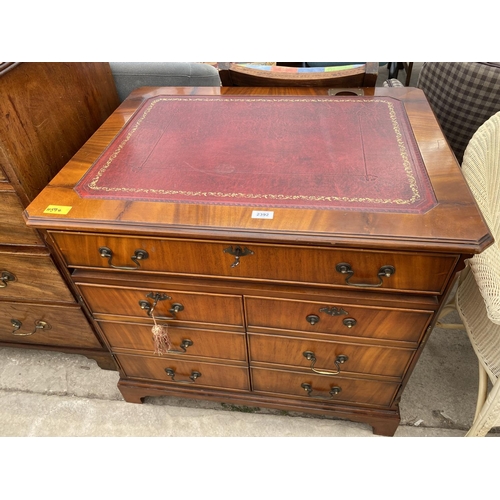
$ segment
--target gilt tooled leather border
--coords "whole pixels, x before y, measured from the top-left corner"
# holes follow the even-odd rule
[[[106,199],[121,199],[135,201],[160,201],[180,203],[235,205],[246,205],[254,207],[277,207],[355,210],[421,213],[435,206],[436,200],[404,107],[400,101],[387,97],[281,97],[263,96],[259,97],[221,96],[206,97],[198,96],[160,96],[148,100],[139,108],[131,119],[75,187],[76,192],[82,197],[88,197]],[[219,190],[180,190],[157,187],[138,188],[131,186],[115,186],[108,182],[107,175],[113,168],[125,168],[120,163],[123,153],[132,142],[136,133],[147,121],[148,117],[158,104],[168,102],[185,102],[189,101],[218,103],[232,101],[255,103],[290,102],[297,103],[334,102],[355,104],[385,103],[401,162],[398,167],[403,169],[410,195],[405,197],[379,197],[320,195],[295,193],[285,194],[275,192],[253,193]],[[360,128],[360,137],[363,141],[363,135]]]

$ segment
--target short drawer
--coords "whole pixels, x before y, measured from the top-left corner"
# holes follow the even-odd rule
[[[27,226],[22,216],[23,208],[16,194],[10,191],[2,191],[0,185],[0,202],[1,206],[0,215],[0,243],[4,245],[32,245],[43,246],[43,242],[39,237],[35,230]]]
[[[249,349],[250,363],[269,363],[285,365],[294,368],[304,368],[314,373],[321,372],[328,375],[335,376],[346,374],[366,374],[402,378],[414,353],[414,350],[388,347],[369,346],[281,336],[254,334],[249,334]]]
[[[168,289],[149,289],[126,287],[118,287],[77,283],[79,289],[89,306],[93,314],[102,314],[147,318],[153,317],[159,321],[167,321],[171,324],[177,322],[188,322],[243,326],[242,296],[190,292]]]
[[[424,311],[362,306],[355,306],[350,304],[326,303],[293,300],[256,297],[245,297],[245,302],[248,328],[267,328],[342,335],[379,339],[418,342],[423,332],[429,323],[433,313],[429,311]]]
[[[225,242],[132,237],[125,237],[110,235],[54,232],[53,236],[69,267],[82,267],[133,270],[138,273],[149,272],[185,275],[257,280],[271,282],[311,284],[355,289],[417,291],[437,294],[441,293],[459,257],[450,255],[365,251],[335,248],[256,244],[248,242],[230,241]]]
[[[290,371],[265,369],[253,367],[251,371],[253,391],[255,392],[285,395],[306,398],[312,401],[323,403],[337,403],[362,404],[389,407],[392,403],[399,387],[398,383],[340,377],[332,377],[317,375],[312,375]]]
[[[0,298],[4,299],[41,301],[53,301],[75,303],[75,300],[54,264],[50,256],[37,254],[3,253],[1,257],[0,270]]]
[[[119,354],[117,358],[124,374],[129,378],[138,378],[166,382],[184,387],[194,386],[193,388],[200,386],[214,387],[248,391],[250,387],[247,366],[232,366],[194,361],[180,361],[176,359]]]
[[[222,331],[169,327],[168,334],[173,345],[173,349],[178,356],[191,356],[246,361],[246,345],[244,333],[234,333]],[[121,350],[127,350],[144,351],[144,353],[154,353],[154,343],[150,324],[136,324],[116,322],[100,321],[99,325],[112,349]]]
[[[15,342],[26,344],[35,344],[51,346],[66,346],[82,348],[102,348],[79,307],[51,306],[26,303],[0,302],[0,341]]]

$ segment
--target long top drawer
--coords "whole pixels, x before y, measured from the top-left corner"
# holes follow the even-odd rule
[[[459,256],[436,254],[421,254],[406,252],[383,252],[322,247],[262,244],[247,242],[185,240],[161,238],[128,237],[100,234],[53,232],[53,236],[69,267],[125,270],[137,273],[161,273],[168,274],[254,280],[270,282],[308,284],[356,289],[391,290],[441,294],[457,261]]]

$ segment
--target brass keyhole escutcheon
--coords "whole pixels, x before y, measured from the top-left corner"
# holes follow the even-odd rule
[[[348,315],[349,313],[342,308],[340,307],[330,306],[332,307],[324,307],[319,309],[319,311],[327,314],[333,317],[341,315]]]
[[[170,300],[173,298],[163,293],[157,293],[151,292],[146,295],[147,298],[153,299],[153,304],[146,300],[141,300],[138,302],[140,307],[147,312],[148,316],[152,317],[158,302],[166,300]],[[180,303],[173,303],[168,311],[173,315],[169,317],[167,316],[153,316],[158,320],[170,320],[177,319],[176,314],[184,310],[184,305]]]
[[[255,254],[254,253],[254,252],[246,247],[242,249],[240,246],[235,246],[233,249],[233,245],[223,250],[224,253],[227,253],[234,256],[235,258],[234,262],[231,264],[231,268],[237,267],[240,263],[240,258],[246,256]]]
[[[153,299],[153,304],[146,300],[140,300],[139,302],[140,308],[148,312],[146,313],[151,317],[159,301],[169,300],[172,298],[166,294],[149,292],[145,297]]]

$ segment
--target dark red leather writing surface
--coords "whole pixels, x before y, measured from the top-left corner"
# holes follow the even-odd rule
[[[435,205],[435,198],[403,105],[396,99],[375,97],[276,97],[226,96],[201,97],[179,96],[159,96],[146,101],[82,179],[75,189],[80,196],[113,199],[254,206],[259,208],[276,207],[408,212],[421,213]]]

